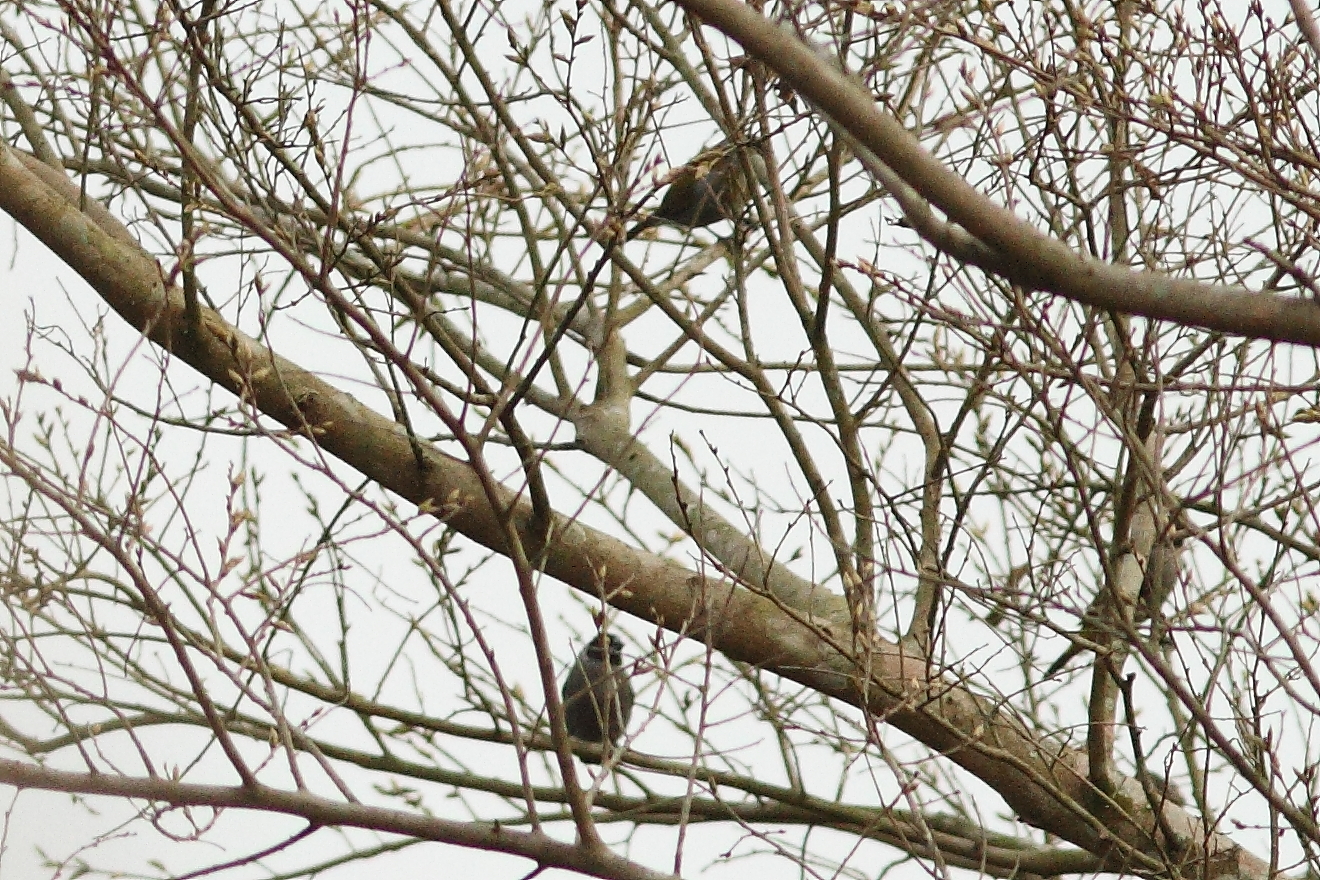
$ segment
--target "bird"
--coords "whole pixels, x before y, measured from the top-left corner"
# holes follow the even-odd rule
[[[1182,540],[1171,543],[1159,542],[1152,547],[1137,600],[1132,610],[1132,620],[1136,623],[1156,617],[1181,576],[1180,548]],[[1103,590],[1086,610],[1080,630],[1072,636],[1073,642],[1054,662],[1044,674],[1047,679],[1062,671],[1074,657],[1094,644],[1104,644],[1116,630],[1112,597]]]
[[[717,146],[702,151],[681,167],[670,172],[669,186],[655,211],[632,227],[626,237],[629,241],[644,230],[665,223],[684,228],[704,227],[723,220],[735,220],[742,211],[752,189],[747,184],[744,166],[744,157],[758,176],[767,175],[765,162],[757,150],[727,141]]]
[[[568,733],[576,739],[604,746],[613,746],[626,729],[634,702],[634,692],[622,659],[622,642],[618,637],[603,631],[587,643],[575,660],[563,683],[562,694],[565,722]]]

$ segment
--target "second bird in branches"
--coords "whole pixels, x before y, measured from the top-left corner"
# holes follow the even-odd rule
[[[688,162],[669,173],[669,185],[657,208],[648,216],[633,226],[626,238],[630,240],[646,229],[663,224],[686,228],[704,227],[723,220],[736,221],[741,214],[752,190],[746,175],[748,166],[758,178],[767,174],[764,160],[755,148],[726,142],[701,152]]]

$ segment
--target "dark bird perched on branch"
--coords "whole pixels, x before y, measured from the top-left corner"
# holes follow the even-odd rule
[[[577,739],[603,745],[613,745],[626,729],[634,701],[634,692],[622,659],[622,643],[618,637],[601,631],[578,655],[563,684],[562,695],[566,727],[569,734]]]
[[[758,177],[767,174],[764,160],[758,151],[749,146],[739,146],[727,141],[717,146],[703,151],[686,164],[670,172],[668,189],[653,213],[633,226],[626,237],[629,241],[644,230],[666,223],[684,228],[704,227],[722,220],[736,220],[747,202],[751,191],[744,170],[744,158]]]

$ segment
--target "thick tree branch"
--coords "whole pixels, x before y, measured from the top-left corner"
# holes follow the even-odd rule
[[[519,855],[533,860],[542,868],[557,867],[612,880],[659,880],[673,875],[652,871],[616,855],[606,847],[586,847],[553,839],[544,833],[514,830],[495,822],[464,823],[368,805],[337,802],[302,791],[284,791],[264,786],[227,787],[189,783],[168,779],[119,776],[99,773],[75,773],[0,759],[0,782],[15,787],[144,800],[179,807],[200,807],[261,810],[303,818],[314,825],[356,827],[478,849]]]

